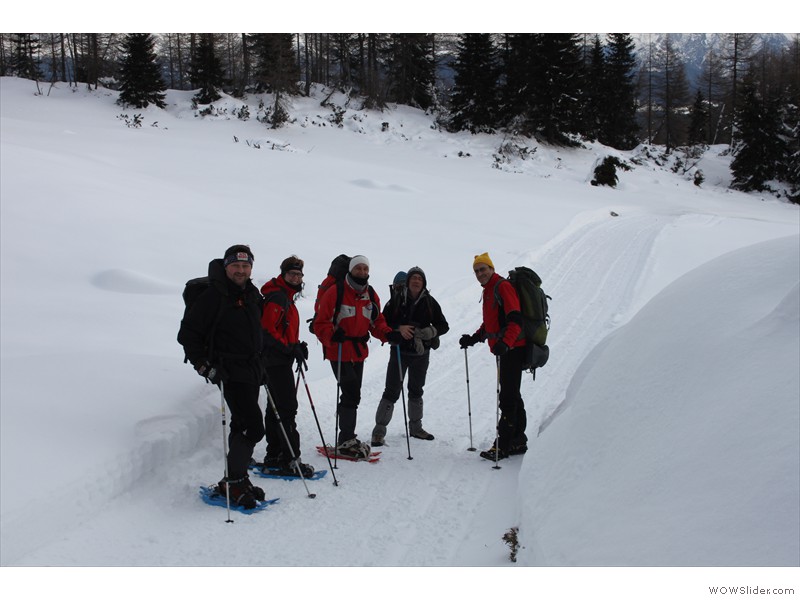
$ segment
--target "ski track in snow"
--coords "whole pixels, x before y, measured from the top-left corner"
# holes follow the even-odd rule
[[[338,462],[336,487],[332,475],[306,483],[316,498],[309,499],[301,482],[252,478],[271,497],[281,497],[280,502],[257,515],[233,514],[234,524],[225,523],[226,510],[204,505],[197,495],[198,485],[216,482],[222,475],[222,450],[219,394],[210,386],[194,386],[188,392],[208,400],[193,399],[191,414],[155,417],[137,425],[144,440],[127,455],[110,459],[106,467],[58,493],[56,511],[37,505],[4,519],[4,565],[118,565],[115,549],[122,543],[127,566],[136,548],[137,565],[408,566],[510,565],[502,535],[518,522],[517,477],[523,456],[500,461],[501,470],[469,451],[464,356],[456,342],[462,333],[474,331],[480,321],[480,305],[463,302],[451,310],[443,303],[452,330],[432,357],[426,390],[425,425],[437,436],[433,442],[411,440],[412,461],[408,459],[401,404],[397,405],[380,461],[376,464]],[[531,265],[541,275],[551,300],[550,362],[538,371],[536,381],[524,375],[522,389],[528,414],[528,434],[531,439],[560,411],[571,379],[584,357],[611,331],[627,321],[656,237],[671,219],[646,215],[608,217],[607,213],[514,262]],[[495,416],[495,361],[484,344],[469,350],[473,443],[479,451],[492,442]],[[375,348],[367,361],[358,430],[360,439],[368,439],[384,378],[386,356]],[[320,438],[301,385],[298,424],[304,447],[303,461],[328,470],[327,460],[313,451]],[[334,381],[331,376],[312,384],[312,394],[327,442],[333,438]],[[182,540],[207,538],[208,556],[183,556]],[[214,551],[218,536],[240,539],[242,551],[232,556]],[[325,564],[311,564],[301,550],[309,542],[327,550]],[[341,503],[351,506],[351,517],[344,522],[328,521],[326,508]],[[478,297],[480,289],[472,279],[469,290],[457,295],[458,299]],[[426,528],[434,515],[439,528]],[[61,531],[61,538],[53,539],[53,531]],[[263,453],[263,440],[254,454]]]

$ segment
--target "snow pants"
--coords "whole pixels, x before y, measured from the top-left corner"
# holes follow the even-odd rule
[[[265,411],[265,432],[267,445],[266,458],[277,458],[282,454],[287,462],[291,460],[292,452],[296,458],[300,458],[300,439],[296,424],[296,417],[298,409],[298,403],[293,373],[292,364],[266,367],[267,387],[271,398],[277,409],[280,420],[276,417],[271,405],[267,405]],[[281,429],[281,423],[291,443],[291,450],[287,445],[286,440]]]
[[[522,366],[525,360],[526,347],[520,347],[511,349],[499,358],[499,381],[500,385],[499,404],[501,415],[498,427],[498,446],[501,450],[508,451],[512,448],[527,444],[527,437],[525,433],[527,422],[525,407],[520,392],[522,373]]]
[[[241,479],[247,475],[249,465],[255,446],[264,436],[264,425],[263,416],[258,402],[260,386],[252,383],[231,381],[223,384],[224,396],[230,411],[230,430],[228,438],[228,450],[227,461],[228,475],[230,479]]]
[[[339,378],[340,396],[337,407],[338,423],[338,437],[337,446],[356,437],[355,431],[357,419],[357,412],[361,397],[361,388],[363,375],[364,363],[352,361],[331,361],[331,366],[335,375]]]
[[[423,408],[423,391],[429,364],[430,350],[426,350],[422,355],[400,353],[399,366],[397,346],[393,346],[391,350],[389,362],[387,366],[385,388],[376,412],[376,424],[372,433],[372,437],[385,437],[388,425],[391,421],[395,404],[401,394],[403,381],[408,373],[408,408],[409,430],[410,435],[417,433],[422,429]]]

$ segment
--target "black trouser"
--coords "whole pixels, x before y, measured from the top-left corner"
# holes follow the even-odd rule
[[[272,406],[268,404],[265,410],[265,427],[267,447],[266,458],[276,458],[282,454],[288,462],[293,455],[299,458],[300,454],[300,440],[296,425],[296,417],[298,409],[298,404],[292,368],[292,364],[285,365],[266,367],[267,385],[270,396],[276,407],[282,424],[291,443],[291,452],[287,445],[277,417],[275,416]]]
[[[228,475],[230,479],[240,479],[246,476],[254,448],[264,435],[264,426],[263,417],[258,401],[260,388],[257,384],[232,381],[223,384],[225,400],[230,410],[230,426],[228,455],[227,457]]]
[[[523,361],[525,360],[525,347],[518,347],[510,350],[499,358],[499,377],[500,385],[499,404],[501,415],[498,427],[498,447],[502,450],[507,451],[511,448],[526,444],[527,438],[525,431],[527,423],[526,413],[520,391]]]
[[[376,425],[373,431],[373,436],[382,437],[386,435],[386,427],[391,421],[394,405],[401,394],[403,381],[401,377],[401,368],[403,379],[408,373],[408,406],[409,430],[412,435],[419,432],[422,428],[421,421],[423,417],[423,390],[429,363],[430,351],[426,350],[422,355],[400,353],[400,365],[398,365],[397,346],[392,346],[386,374],[385,387],[376,415]]]
[[[361,390],[364,362],[342,362],[330,361],[334,373],[339,379],[339,385],[341,393],[337,408],[338,422],[338,445],[357,437],[355,432],[357,417],[357,411],[361,397]]]

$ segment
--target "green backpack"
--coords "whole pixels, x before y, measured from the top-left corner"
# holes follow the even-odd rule
[[[514,287],[519,298],[523,322],[523,327],[519,338],[525,337],[528,348],[528,357],[522,370],[533,370],[544,365],[549,357],[549,349],[546,343],[550,325],[550,318],[548,312],[548,300],[553,300],[541,288],[542,281],[538,274],[528,267],[522,266],[510,270],[507,279]],[[494,295],[498,305],[502,307],[502,301],[497,288],[499,281],[494,290]],[[503,314],[501,310],[501,319]]]

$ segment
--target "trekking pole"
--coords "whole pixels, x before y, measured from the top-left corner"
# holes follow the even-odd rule
[[[500,433],[499,430],[500,408],[500,357],[496,355],[497,375],[497,388],[496,386],[497,393],[496,416],[496,437],[494,445],[495,453],[495,464],[493,469],[502,469],[498,464],[499,446],[499,437]]]
[[[471,419],[471,404],[470,393],[469,376],[468,363],[467,352],[467,348],[464,349],[466,376],[467,395],[468,401],[468,416],[469,422],[470,444],[468,451],[477,451],[473,444],[472,424]]]
[[[410,440],[407,416],[406,413],[406,405],[403,384],[403,372],[401,362],[400,344],[395,346],[397,355],[398,369],[399,371],[401,392],[405,426],[408,451],[408,460],[413,460],[410,450]]]
[[[301,469],[299,460],[296,456],[289,438],[274,401],[266,383],[263,386],[266,392],[269,406],[270,406],[282,432],[285,441],[292,459],[292,463],[304,485],[309,498],[315,498],[316,494],[310,493]]]
[[[231,523],[235,522],[231,519],[230,504],[229,478],[228,469],[228,462],[227,457],[228,453],[226,416],[223,384],[220,380],[221,406],[222,438],[223,436],[224,468],[226,495],[227,517],[226,523]]]
[[[327,448],[326,442],[325,442],[321,427],[310,392],[308,384],[304,374],[305,362],[298,362],[298,388],[300,377],[302,377],[305,388],[320,436],[323,448]],[[334,485],[338,487],[338,483],[331,462],[330,456],[328,456],[326,451],[326,457],[333,476]]]

